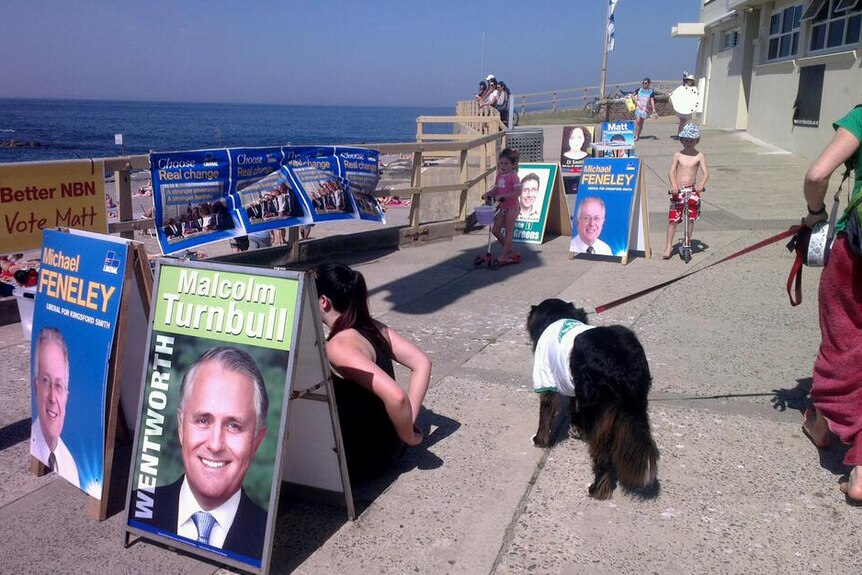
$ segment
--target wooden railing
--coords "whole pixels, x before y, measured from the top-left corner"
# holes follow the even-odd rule
[[[474,116],[424,116],[417,118],[417,143],[367,145],[383,154],[408,154],[412,156],[412,170],[411,187],[392,190],[411,197],[411,209],[409,217],[411,232],[414,238],[420,236],[419,227],[423,223],[421,208],[423,194],[458,193],[458,207],[456,219],[462,223],[466,220],[468,193],[476,186],[481,195],[488,191],[488,178],[496,171],[496,157],[505,144],[505,130],[495,109],[494,115]],[[422,184],[422,168],[429,162],[454,158],[453,167],[457,166],[458,178],[455,182],[428,186]],[[425,125],[448,123],[456,125],[455,133],[449,134],[425,133]],[[471,157],[477,160],[477,173],[471,177],[470,162]]]
[[[482,107],[477,99],[465,101],[460,101],[456,103],[456,115],[459,119],[461,124],[476,134],[481,134],[485,130],[490,130],[493,123],[490,119],[496,118],[500,124],[501,129],[505,128],[500,119],[499,111],[490,106]],[[478,123],[466,121],[467,118],[474,118],[479,117],[484,119]],[[417,140],[420,139],[417,133]]]

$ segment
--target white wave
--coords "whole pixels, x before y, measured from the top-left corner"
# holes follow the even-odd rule
[[[16,131],[13,129],[0,129],[0,132],[14,133]]]

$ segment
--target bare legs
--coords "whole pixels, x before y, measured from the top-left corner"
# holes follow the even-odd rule
[[[495,237],[504,247],[500,258],[507,258],[512,257],[515,253],[513,246],[514,225],[518,215],[518,209],[510,209],[499,215],[494,221],[492,232]]]
[[[815,408],[805,410],[803,417],[803,431],[806,435],[818,449],[825,449],[830,447],[831,441],[830,432],[827,419]]]
[[[853,467],[848,476],[848,480],[840,482],[840,490],[850,499],[858,503],[862,503],[862,465],[858,465]]]
[[[662,258],[665,259],[670,259],[673,249],[673,242],[676,230],[677,222],[669,222],[668,227],[665,247]],[[694,224],[695,220],[688,220],[688,236],[690,241],[693,236]]]
[[[827,419],[815,408],[804,411],[802,429],[805,434],[818,449],[828,449],[831,445],[832,436]],[[853,502],[862,503],[862,465],[855,465],[851,470],[846,480],[842,480],[839,485],[839,489]]]
[[[644,122],[644,118],[640,116],[636,115],[635,120],[635,141],[638,141],[640,139],[640,135],[643,128]]]

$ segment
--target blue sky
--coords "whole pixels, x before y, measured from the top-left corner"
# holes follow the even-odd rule
[[[0,97],[69,98],[244,103],[448,106],[472,96],[481,74],[494,73],[516,93],[599,85],[606,0],[586,0],[514,2],[504,0],[488,3],[441,0],[434,2],[409,0],[289,2],[263,1],[82,1],[4,0],[0,12]],[[608,83],[638,80],[646,74],[654,79],[675,79],[694,67],[697,40],[670,38],[671,27],[677,23],[697,21],[701,0],[619,0],[616,11],[616,48],[609,56]],[[482,32],[485,36],[484,67],[482,63]]]

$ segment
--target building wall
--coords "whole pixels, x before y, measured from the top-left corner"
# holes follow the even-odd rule
[[[742,78],[743,62],[744,34],[737,19],[732,20],[714,28],[701,42],[703,49],[698,67],[698,76],[706,76],[706,93],[707,103],[705,107],[703,119],[704,123],[712,127],[728,129],[744,129],[747,115],[744,99]],[[736,46],[728,49],[722,49],[724,34],[739,30],[738,42]]]
[[[729,129],[745,129],[755,137],[808,158],[816,157],[833,135],[832,122],[847,113],[850,108],[862,102],[862,46],[858,43],[826,53],[808,54],[810,24],[803,21],[800,31],[798,55],[779,60],[767,61],[770,19],[773,11],[801,3],[799,1],[778,0],[774,2],[760,2],[752,7],[759,10],[759,26],[743,24],[747,12],[740,12],[736,21],[721,22],[707,28],[698,50],[698,76],[707,76],[703,123],[708,126]],[[794,105],[799,89],[800,68],[819,64],[825,65],[819,127],[793,126]],[[720,17],[727,8],[727,0],[714,0],[703,6],[701,21],[706,23]],[[743,90],[744,52],[746,45],[753,53],[753,65],[750,72],[749,99],[747,107]],[[735,26],[739,26],[740,36],[738,44],[733,50],[719,51],[722,33]],[[808,7],[810,0],[803,0],[803,10]]]

